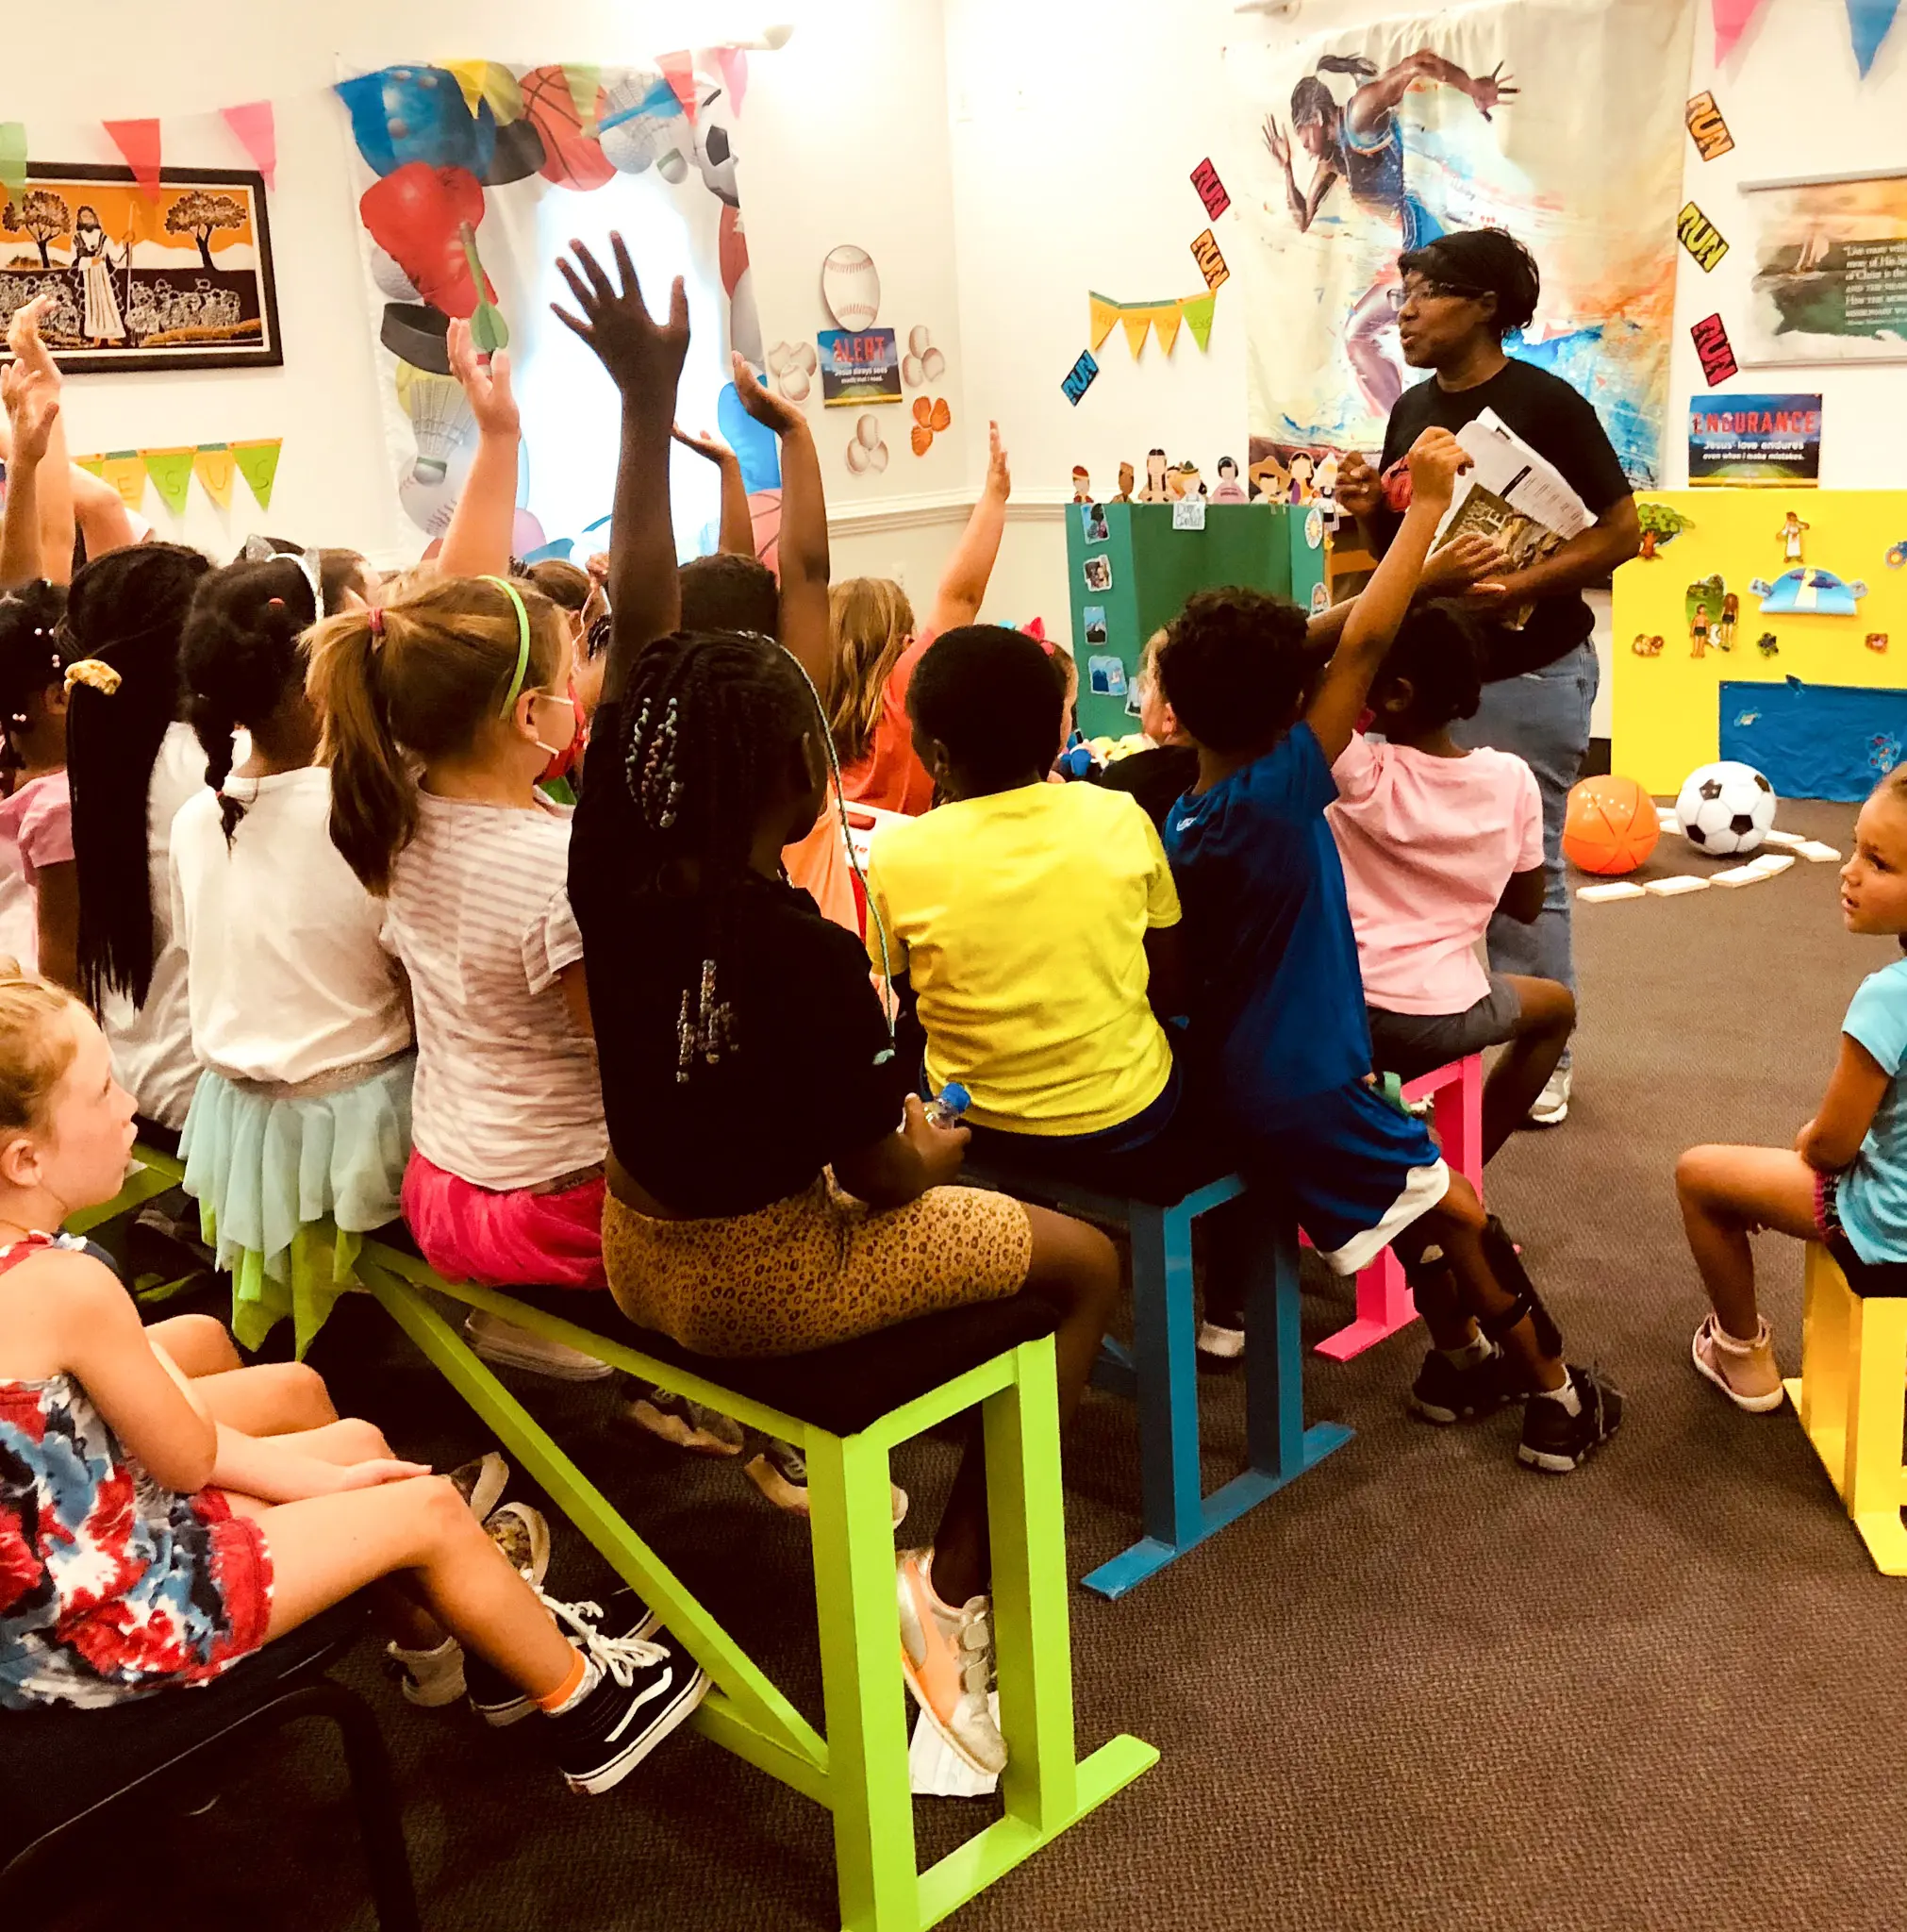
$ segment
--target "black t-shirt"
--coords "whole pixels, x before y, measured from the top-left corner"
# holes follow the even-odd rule
[[[626,735],[618,703],[597,712],[591,735],[590,775],[572,824],[568,887],[582,937],[610,1145],[628,1174],[664,1207],[698,1218],[745,1214],[806,1189],[825,1164],[867,1147],[900,1124],[905,1085],[859,941],[821,915],[807,891],[754,875],[729,899],[730,925],[721,938],[715,996],[732,1010],[733,1042],[712,1067],[698,1058],[687,1082],[678,1082],[678,1027],[684,992],[699,1005],[703,959],[707,956],[704,900],[641,890],[627,862],[639,822],[622,772]]]
[[[1171,808],[1198,780],[1198,752],[1193,745],[1152,746],[1110,763],[1098,780],[1104,788],[1126,792],[1134,797],[1156,826],[1161,826]]]
[[[1631,485],[1592,406],[1572,386],[1548,372],[1512,358],[1502,371],[1483,384],[1454,391],[1444,391],[1434,375],[1405,391],[1389,417],[1380,467],[1387,471],[1427,427],[1441,427],[1455,433],[1487,408],[1559,470],[1593,515],[1599,516],[1632,492]],[[1556,659],[1592,635],[1593,615],[1579,591],[1539,599],[1520,632],[1493,625],[1488,632],[1490,650],[1487,675],[1493,681],[1536,669]],[[1399,519],[1392,515],[1383,519],[1393,535]]]

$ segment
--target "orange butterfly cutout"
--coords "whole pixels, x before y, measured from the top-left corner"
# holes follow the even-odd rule
[[[935,399],[930,403],[928,397],[920,396],[913,404],[914,427],[911,432],[911,445],[916,456],[924,455],[932,443],[936,433],[944,431],[951,426],[951,411],[945,399]]]

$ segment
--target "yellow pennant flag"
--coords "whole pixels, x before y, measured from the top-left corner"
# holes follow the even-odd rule
[[[72,461],[96,477],[103,477],[105,461],[105,457],[98,455],[75,457]]]
[[[581,131],[585,139],[594,141],[597,135],[597,104],[601,84],[601,68],[590,63],[566,63],[563,70]]]
[[[520,84],[507,67],[489,60],[460,60],[441,63],[456,79],[470,113],[474,117],[483,102],[487,101],[500,128],[524,118]]]
[[[106,481],[113,486],[129,510],[138,511],[143,500],[148,475],[143,458],[138,450],[108,453],[102,458],[100,473]]]
[[[1175,302],[1157,307],[1152,310],[1152,319],[1162,353],[1170,356],[1179,331],[1183,305]]]
[[[220,508],[226,509],[230,507],[236,464],[228,445],[222,443],[198,446],[194,454],[193,470],[203,488]]]
[[[1119,305],[1097,293],[1089,291],[1089,347],[1096,352],[1101,347],[1119,319]]]
[[[1136,359],[1142,351],[1151,324],[1152,311],[1150,307],[1142,307],[1121,309],[1119,316],[1133,357]]]

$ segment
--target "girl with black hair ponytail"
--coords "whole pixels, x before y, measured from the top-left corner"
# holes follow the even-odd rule
[[[77,964],[80,993],[100,1017],[121,1083],[133,1093],[141,1116],[170,1137],[183,1125],[199,1069],[191,1052],[184,953],[172,935],[168,844],[178,808],[203,787],[206,761],[200,741],[180,716],[179,641],[193,591],[211,563],[185,546],[151,542],[108,553],[82,567],[70,587],[67,615],[68,759],[78,896]]]
[[[199,1201],[203,1235],[234,1282],[233,1330],[248,1347],[261,1346],[274,1324],[290,1314],[301,1357],[350,1274],[359,1236],[396,1219],[410,1141],[412,1031],[403,974],[378,941],[384,913],[331,841],[332,774],[317,762],[320,719],[307,693],[307,637],[318,617],[323,578],[307,554],[267,554],[213,571],[200,581],[184,630],[180,662],[188,714],[205,747],[206,785],[179,809],[171,831],[172,926],[188,957],[191,1044],[202,1067],[180,1143],[187,1191]],[[234,771],[234,738],[246,732],[247,754]]]
[[[71,796],[66,768],[67,710],[62,625],[66,590],[40,580],[0,598],[0,729],[4,729],[4,759],[11,789],[0,806],[0,951],[71,990],[76,987],[77,891],[75,876]]]

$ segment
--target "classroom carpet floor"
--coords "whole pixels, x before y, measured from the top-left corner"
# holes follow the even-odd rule
[[[1071,1591],[1081,1746],[1130,1730],[1160,1747],[1157,1769],[950,1921],[964,1932],[1029,1928],[1364,1928],[1899,1927],[1907,1918],[1906,1584],[1878,1576],[1791,1413],[1738,1414],[1691,1371],[1687,1345],[1704,1306],[1682,1240],[1670,1178],[1677,1151],[1702,1139],[1787,1143],[1821,1095],[1850,991],[1896,949],[1841,932],[1832,866],[1805,864],[1754,888],[1579,908],[1579,1089],[1566,1127],[1520,1136],[1492,1168],[1488,1184],[1580,1358],[1607,1371],[1632,1403],[1618,1440],[1576,1475],[1539,1478],[1515,1463],[1516,1419],[1435,1430],[1404,1408],[1422,1333],[1400,1335],[1348,1364],[1309,1357],[1310,1413],[1352,1424],[1357,1438],[1296,1486],[1115,1605]],[[801,1932],[836,1925],[827,1820],[820,1808],[687,1732],[607,1798],[571,1799],[515,1733],[404,1705],[365,1643],[343,1671],[374,1703],[395,1762],[425,1923],[445,1932],[676,1927],[722,1932]],[[291,1735],[201,1818],[152,1818],[139,1856],[60,1926],[369,1927],[342,1772],[313,1736]],[[613,1433],[605,1392],[542,1390],[536,1406],[574,1431],[583,1463],[812,1717],[820,1714],[806,1529],[764,1505],[738,1471]],[[345,1406],[378,1418],[401,1450],[452,1463],[483,1445],[471,1422],[368,1302],[353,1301],[322,1338],[317,1357]],[[1133,1411],[1094,1392],[1067,1446],[1069,1566],[1075,1579],[1135,1537]],[[1799,1367],[1799,1248],[1770,1236],[1758,1243],[1783,1365]],[[1236,1375],[1217,1374],[1202,1391],[1212,1482],[1237,1464],[1243,1420]],[[984,1801],[917,1800],[922,1856],[937,1856],[991,1811]],[[931,1440],[900,1454],[895,1472],[931,1524],[954,1451]],[[560,1524],[551,1587],[575,1594],[602,1580],[593,1554]],[[1789,805],[1783,826],[1848,845],[1851,808]],[[1307,1277],[1307,1336],[1342,1324],[1349,1291]],[[1713,869],[1670,837],[1642,876]]]

